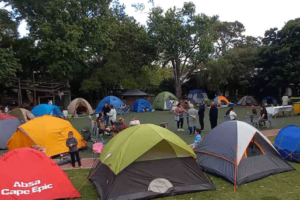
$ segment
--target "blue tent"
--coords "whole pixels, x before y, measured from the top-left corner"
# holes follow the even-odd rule
[[[195,90],[191,90],[189,93],[188,98],[192,103],[203,103],[208,97],[204,90],[196,89]]]
[[[0,149],[6,149],[6,144],[7,142],[11,137],[17,130],[17,128],[21,125],[21,121],[20,123],[19,119],[10,119],[6,120],[0,120],[0,128],[1,132],[0,137]]]
[[[281,155],[284,158],[289,161],[296,161],[296,158],[299,162],[300,158],[299,156],[300,152],[300,128],[296,126],[292,125],[291,125],[282,129],[278,134],[274,142],[274,145],[275,147]]]
[[[95,112],[96,113],[101,113],[102,111],[103,106],[104,108],[105,103],[108,103],[110,105],[112,104],[115,108],[116,110],[119,109],[120,105],[124,104],[120,99],[114,96],[108,96],[106,97],[99,103]]]
[[[41,104],[33,108],[31,112],[32,112],[33,115],[37,117],[45,115],[59,116],[60,118],[62,115],[60,109],[55,105]]]
[[[269,106],[271,104],[276,105],[277,104],[277,100],[273,97],[269,96],[267,97],[265,97],[262,102],[262,105],[268,104]]]
[[[137,100],[133,103],[132,110],[135,112],[144,112],[145,110],[150,111],[154,110],[153,109],[151,105],[147,100],[143,99],[139,99]]]

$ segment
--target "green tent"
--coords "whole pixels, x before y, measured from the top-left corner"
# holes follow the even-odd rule
[[[172,108],[172,102],[169,100],[174,100],[178,102],[178,100],[172,93],[168,92],[163,92],[159,94],[158,94],[156,98],[154,100],[152,107],[156,109],[163,110],[171,110]]]
[[[98,192],[100,199],[150,199],[167,196],[207,190],[213,190],[214,186],[208,181],[200,167],[196,161],[197,157],[191,148],[178,136],[167,129],[151,124],[143,124],[128,128],[118,134],[110,140],[101,153],[100,160],[90,175],[90,179]]]

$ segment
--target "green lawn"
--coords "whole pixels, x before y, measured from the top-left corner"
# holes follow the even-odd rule
[[[207,174],[210,179],[216,188],[216,190],[214,191],[203,192],[169,197],[163,199],[176,199],[193,200],[197,199],[202,200],[221,200],[225,199],[232,200],[298,200],[300,199],[300,186],[298,185],[300,181],[300,164],[292,163],[292,164],[297,170],[272,176],[253,182],[239,186],[234,194],[233,185],[232,184],[220,178]],[[174,116],[169,112],[155,111],[156,112],[138,114],[132,112],[124,118],[127,124],[135,114],[142,123],[147,123],[160,124],[160,122],[169,122],[169,129],[178,135],[189,144],[193,142],[194,137],[188,135],[186,120],[184,126],[185,132],[177,132],[176,124],[174,120]],[[85,182],[90,170],[70,170],[65,172],[69,175],[72,182],[77,189],[81,187],[84,182]],[[279,129],[292,124],[300,126],[300,116],[296,116],[292,115],[292,117],[280,117],[273,120],[273,125],[270,129]],[[96,200],[98,196],[93,186],[89,180],[80,191],[83,200]],[[88,121],[85,119],[72,119],[71,122],[76,129],[79,130],[83,127],[88,125]],[[242,120],[243,116],[247,115],[247,112],[251,113],[251,108],[246,108],[236,107],[236,112],[238,115],[238,120]],[[210,129],[208,114],[209,110],[206,110],[205,127],[204,135],[208,133]],[[219,124],[223,122],[223,117],[228,108],[221,108],[219,111],[219,118],[218,122]],[[90,153],[86,151],[80,154],[84,157],[89,157]],[[276,137],[270,137],[273,142]],[[109,138],[106,139],[108,142]]]
[[[264,200],[300,200],[300,175],[300,164],[292,163],[292,164],[297,170],[268,177],[254,182],[239,186],[234,194],[233,189],[233,184],[230,183],[220,178],[208,174],[208,176],[216,187],[215,191],[202,192],[176,196],[174,196],[164,199],[177,199],[192,200],[196,199],[207,200],[221,200],[225,199],[232,200],[257,200],[255,199]],[[186,118],[184,126],[185,132],[177,132],[176,122],[174,121],[174,117],[172,113],[168,111],[163,112],[161,111],[156,111],[154,112],[137,114],[132,111],[129,115],[125,116],[125,122],[128,124],[132,117],[136,115],[142,123],[151,123],[159,125],[162,122],[168,122],[169,124],[168,128],[179,136],[189,144],[193,143],[194,136],[190,136],[187,129]],[[90,170],[67,170],[66,172],[74,185],[78,190],[85,182]],[[273,125],[270,129],[280,129],[290,124],[300,126],[300,116],[296,116],[292,115],[292,117],[280,117],[273,120]],[[99,198],[93,186],[90,181],[87,181],[80,191],[83,200],[95,200]],[[73,118],[69,120],[75,128],[79,131],[83,128],[87,128],[89,122],[87,118]],[[236,107],[235,109],[238,116],[237,119],[242,120],[244,116],[251,112],[251,108],[246,108]],[[208,133],[210,129],[210,125],[208,115],[209,110],[207,108],[205,119],[205,128],[204,135]],[[223,117],[228,108],[219,108],[219,118],[218,122],[219,124],[223,122]],[[87,157],[92,157],[91,151],[80,152],[82,158]],[[105,139],[108,143],[110,137]],[[275,137],[270,138],[273,142]],[[3,150],[0,154],[4,153]]]

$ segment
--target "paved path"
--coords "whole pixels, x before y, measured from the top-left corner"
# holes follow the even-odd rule
[[[95,159],[93,158],[83,158],[85,159],[81,159],[83,169],[89,169],[93,168],[93,167],[95,163]],[[276,136],[280,130],[281,129],[272,129],[274,130],[270,130],[262,131],[263,134],[268,137],[271,136]],[[60,167],[64,170],[79,169],[77,164],[76,162],[76,167],[74,168],[73,169],[71,164],[67,164]],[[56,160],[54,161],[58,161],[60,160]]]
[[[276,136],[280,130],[281,129],[272,129],[274,130],[270,130],[262,131],[263,134],[268,137],[271,136]]]

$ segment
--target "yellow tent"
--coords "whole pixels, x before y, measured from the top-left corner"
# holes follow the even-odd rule
[[[48,156],[53,156],[70,151],[66,145],[66,141],[68,137],[68,132],[71,131],[74,133],[74,137],[78,140],[78,148],[86,147],[86,143],[82,137],[70,123],[69,121],[60,118],[47,115],[43,115],[45,116],[35,118],[24,124],[20,126],[7,143],[8,150],[12,150],[27,147],[32,147],[33,145],[37,145],[41,147],[45,147],[47,157]]]

